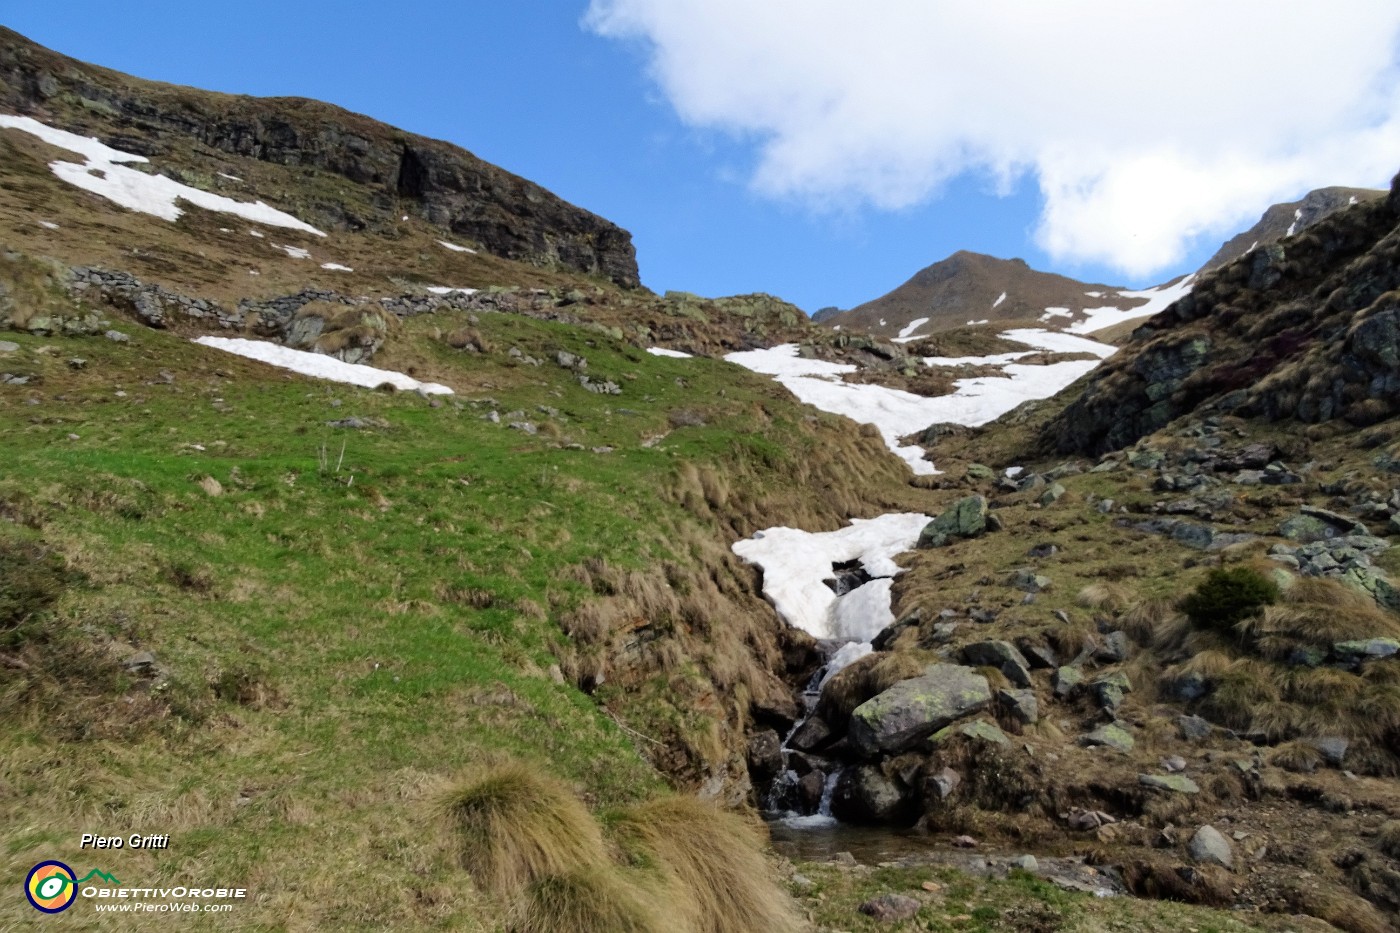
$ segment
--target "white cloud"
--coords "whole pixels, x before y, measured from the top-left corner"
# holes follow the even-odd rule
[[[1009,0],[979,4],[926,0],[593,0],[585,24],[601,35],[646,42],[654,78],[683,121],[752,138],[758,150],[751,184],[766,195],[824,205],[862,203],[890,210],[922,203],[954,176],[974,171],[1005,184],[1029,173],[1047,202],[1036,237],[1043,248],[1061,260],[1106,262],[1134,275],[1146,275],[1180,261],[1192,237],[1232,233],[1269,204],[1327,184],[1381,184],[1400,167],[1400,7],[1391,0],[1234,0],[1159,0],[1155,3],[1114,0]]]

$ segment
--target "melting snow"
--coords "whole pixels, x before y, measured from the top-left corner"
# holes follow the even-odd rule
[[[692,358],[692,354],[667,348],[659,347],[653,347],[646,349],[649,354],[660,357],[679,358]]]
[[[48,166],[61,180],[107,199],[123,207],[175,222],[183,212],[175,203],[181,200],[208,210],[233,214],[262,224],[295,229],[321,236],[326,235],[289,214],[279,211],[262,202],[246,203],[200,190],[177,182],[163,175],[148,175],[121,163],[148,163],[145,157],[112,148],[95,139],[56,129],[29,117],[0,115],[0,129],[17,129],[35,136],[49,144],[85,157],[86,164],[57,160]]]
[[[1007,294],[1005,291],[1000,294],[998,298],[993,302],[992,306],[993,310],[1006,300]]]
[[[1069,332],[1078,334],[1089,333],[1124,322],[1155,315],[1189,293],[1196,277],[1193,272],[1173,285],[1166,285],[1139,291],[1125,290],[1119,291],[1118,295],[1125,298],[1146,298],[1146,304],[1126,310],[1114,307],[1090,308],[1084,310],[1085,319],[1066,328]]]
[[[470,295],[475,293],[479,290],[472,288],[458,288],[439,286],[427,286],[426,290],[435,295],[443,296],[451,294],[457,294]]]
[[[259,231],[255,230],[250,230],[249,233],[253,237],[262,239],[265,235]]]
[[[1295,209],[1294,217],[1294,221],[1288,228],[1286,232],[1286,236],[1291,236],[1295,234],[1298,224],[1302,219],[1302,209]]]
[[[48,221],[39,221],[39,225],[44,228],[50,230],[55,230],[60,229],[58,224]]]
[[[922,362],[931,367],[953,367],[967,365],[993,365],[1000,366],[1031,355],[1036,351],[1029,350],[978,357],[924,357]]]
[[[309,251],[303,248],[287,245],[278,245],[277,248],[283,250],[289,257],[297,259],[309,259],[310,255]]]
[[[322,263],[321,268],[332,271],[354,272],[353,268],[332,262]]]
[[[731,549],[741,558],[763,569],[763,592],[786,622],[818,638],[866,643],[894,620],[889,608],[889,578],[901,571],[892,558],[912,548],[931,517],[912,513],[893,513],[869,520],[856,519],[847,527],[834,532],[814,533],[786,527],[772,528],[734,544]],[[855,560],[875,579],[839,598],[822,581],[833,576],[833,565]]]
[[[984,325],[989,323],[989,319],[984,319],[980,320],[967,320],[967,326],[971,326]]]
[[[427,394],[454,394],[450,388],[438,384],[421,382],[405,374],[359,364],[349,364],[325,355],[295,350],[271,343],[240,338],[200,337],[193,342],[306,375],[371,389],[388,382],[401,391],[421,391]]]
[[[1056,317],[1062,317],[1067,318],[1072,316],[1071,310],[1066,307],[1048,307],[1039,319],[1042,323]]]
[[[1085,292],[1086,296],[1098,299],[1103,297],[1104,293],[1096,291]]]
[[[476,253],[476,250],[445,241],[438,240],[439,245],[451,251],[472,254]]]
[[[228,180],[241,183],[243,179],[233,175],[221,172],[218,172],[218,176]]]
[[[930,320],[928,317],[921,317],[913,320],[899,332],[898,336],[894,338],[894,342],[905,343],[918,339],[914,335],[916,331]]]

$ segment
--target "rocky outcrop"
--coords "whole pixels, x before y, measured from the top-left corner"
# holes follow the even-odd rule
[[[1311,191],[1298,201],[1276,204],[1268,208],[1256,224],[1227,241],[1200,269],[1201,273],[1213,271],[1257,248],[1268,245],[1300,232],[1338,211],[1357,203],[1384,197],[1385,191],[1342,187],[1329,187]]]
[[[1323,219],[1302,233],[1239,258],[1199,281],[1193,291],[1136,331],[1130,344],[1092,375],[1079,397],[1045,428],[1044,442],[1058,451],[1099,454],[1121,448],[1199,408],[1276,420],[1294,417],[1310,423],[1342,418],[1356,425],[1368,425],[1400,411],[1400,191],[1399,178],[1388,197],[1361,203]]]
[[[0,112],[24,114],[152,158],[161,169],[221,169],[221,155],[244,157],[299,171],[286,177],[284,206],[319,228],[352,230],[391,226],[405,212],[476,243],[497,256],[547,266],[561,266],[634,288],[641,283],[629,232],[453,145],[417,136],[327,104],[295,98],[257,98],[214,93],[148,82],[66,58],[0,26]],[[338,176],[360,188],[349,196],[304,181],[306,169]]]

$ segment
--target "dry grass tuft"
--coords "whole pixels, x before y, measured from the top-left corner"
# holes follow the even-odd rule
[[[1112,583],[1096,583],[1083,587],[1076,596],[1076,603],[1082,607],[1116,613],[1123,611],[1132,601],[1130,592],[1120,585]]]
[[[1400,820],[1389,820],[1380,827],[1376,839],[1376,845],[1383,853],[1392,858],[1400,859]]]
[[[1310,743],[1299,741],[1292,741],[1279,746],[1272,752],[1269,758],[1270,763],[1276,766],[1295,773],[1313,773],[1321,763],[1322,757],[1319,751]]]
[[[455,837],[457,853],[461,863],[482,889],[496,896],[508,896],[548,876],[567,876],[579,871],[607,864],[604,842],[596,821],[569,789],[524,764],[514,763],[496,767],[481,777],[448,793],[441,801],[442,812]]]
[[[1117,621],[1124,632],[1138,644],[1152,647],[1158,651],[1168,653],[1178,651],[1191,631],[1189,619],[1177,610],[1169,600],[1156,599],[1139,601],[1129,604]]]
[[[623,842],[639,849],[659,865],[667,881],[666,901],[672,930],[680,926],[683,917],[695,933],[793,933],[803,927],[794,906],[770,868],[759,835],[741,819],[694,798],[677,796],[655,800],[625,811],[614,826]]]
[[[1286,892],[1286,897],[1295,911],[1318,918],[1348,933],[1385,933],[1393,929],[1380,913],[1369,903],[1356,895],[1336,889],[1304,888],[1300,886]]]
[[[661,911],[620,878],[616,871],[600,866],[589,866],[562,873],[545,875],[534,880],[528,885],[516,907],[509,929],[513,933],[663,933],[676,928],[667,920],[663,920]]]

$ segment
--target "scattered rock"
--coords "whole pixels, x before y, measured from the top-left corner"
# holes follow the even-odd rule
[[[1333,645],[1333,653],[1341,663],[1354,664],[1364,661],[1391,657],[1400,651],[1400,642],[1392,638],[1371,638],[1367,639],[1338,642]]]
[[[1038,501],[1043,506],[1047,507],[1057,502],[1064,496],[1067,491],[1064,486],[1059,483],[1052,483],[1040,496]]]
[[[1015,686],[1024,688],[1032,686],[1028,662],[1016,647],[1009,642],[996,640],[979,642],[969,645],[963,649],[963,663],[974,666],[989,666],[997,669]]]
[[[8,341],[0,341],[0,353],[12,353],[17,352],[21,349],[19,344]]]
[[[860,912],[881,923],[891,923],[904,921],[914,918],[921,908],[920,901],[901,894],[887,893],[876,896],[858,907]]]
[[[912,816],[910,800],[902,788],[882,772],[879,766],[873,763],[851,767],[842,772],[837,781],[831,801],[831,814],[844,822],[866,824],[884,824],[901,822]]]
[[[1026,689],[1015,690],[1005,689],[999,689],[997,693],[998,702],[1002,709],[1014,720],[1023,725],[1030,725],[1038,721],[1038,702],[1034,690]]]
[[[984,496],[976,495],[957,500],[946,510],[926,525],[920,535],[917,546],[921,548],[942,547],[954,540],[978,537],[986,531],[988,501]]]
[[[1161,790],[1189,794],[1199,793],[1199,787],[1193,780],[1180,774],[1162,775],[1139,774],[1138,782],[1141,786]]]
[[[973,837],[966,835],[959,835],[953,839],[951,844],[957,848],[976,848],[979,844]]]
[[[1012,859],[1010,863],[1011,867],[1017,869],[1031,873],[1036,873],[1039,869],[1039,865],[1037,860],[1033,855],[1025,854]]]
[[[134,674],[148,675],[157,672],[157,662],[155,656],[150,651],[143,651],[133,655],[121,663],[123,668]]]
[[[1037,593],[1049,589],[1053,584],[1049,577],[1038,574],[1029,569],[1019,569],[1010,574],[1006,581],[1006,585],[1031,593]]]
[[[1179,773],[1185,770],[1187,763],[1184,758],[1177,756],[1171,756],[1160,761],[1163,769],[1170,773]]]
[[[1079,740],[1081,745],[1088,746],[1102,746],[1109,747],[1122,752],[1129,752],[1134,748],[1135,742],[1131,734],[1120,725],[1114,723],[1106,724],[1083,736]]]
[[[1066,813],[1061,815],[1066,821],[1071,829],[1083,831],[1090,830],[1096,830],[1104,826],[1118,822],[1116,818],[1105,812],[1097,810],[1088,810],[1074,806]]]
[[[386,420],[375,417],[362,418],[357,416],[325,422],[328,427],[351,430],[363,430],[373,428],[386,428],[390,426]]]
[[[1116,712],[1123,702],[1125,695],[1132,690],[1131,682],[1127,675],[1121,672],[1114,673],[1098,678],[1090,684],[1090,688],[1099,706],[1111,712]]]
[[[811,715],[797,728],[790,738],[788,743],[791,748],[803,751],[814,751],[822,747],[832,736],[831,729],[821,717],[816,715]]]
[[[118,343],[130,343],[130,338],[127,334],[114,330],[107,330],[104,335],[107,340]]]
[[[935,796],[940,800],[945,800],[955,792],[962,780],[961,775],[956,771],[946,766],[940,770],[927,776],[925,780],[925,798]]]
[[[1210,825],[1203,825],[1194,834],[1188,844],[1188,853],[1195,862],[1213,864],[1229,869],[1233,868],[1233,852],[1231,844],[1220,832]]]
[[[1318,750],[1329,764],[1340,766],[1343,762],[1349,748],[1349,741],[1345,738],[1337,736],[1327,736],[1310,740],[1310,744]]]
[[[971,722],[949,726],[937,732],[930,739],[935,745],[957,735],[976,741],[1003,746],[1010,746],[1010,740],[1000,728],[991,722],[979,719]]]
[[[1070,698],[1082,685],[1084,680],[1084,673],[1080,668],[1071,666],[1062,666],[1057,669],[1052,677],[1052,683],[1056,697],[1062,699]]]

